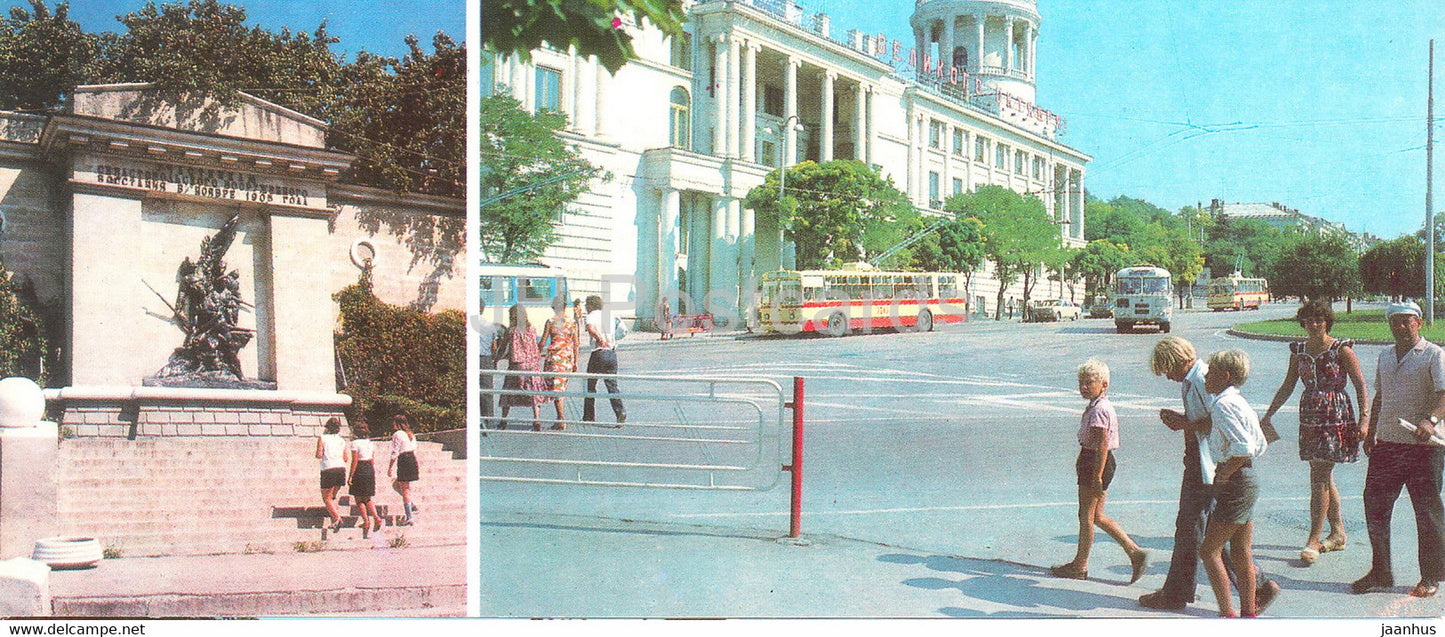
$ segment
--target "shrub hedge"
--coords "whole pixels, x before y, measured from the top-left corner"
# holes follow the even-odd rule
[[[338,378],[340,389],[353,397],[352,415],[364,415],[375,431],[386,432],[393,414],[405,413],[417,433],[465,427],[465,317],[461,311],[448,310],[433,314],[411,308],[387,304],[374,297],[369,267],[357,283],[343,289],[334,295],[341,308],[341,330],[336,336],[336,345],[342,373]]]

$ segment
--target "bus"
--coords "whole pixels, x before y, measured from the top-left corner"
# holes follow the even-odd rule
[[[902,330],[927,332],[936,324],[965,321],[964,275],[956,273],[881,271],[861,268],[838,270],[775,271],[762,274],[762,289],[758,319],[764,331],[770,333],[820,333],[832,336],[843,336],[853,331],[892,327]]]
[[[1214,278],[1209,281],[1207,291],[1207,305],[1212,311],[1255,309],[1260,309],[1262,305],[1268,301],[1268,284],[1265,278],[1250,278],[1234,275],[1234,276]]]
[[[1169,333],[1172,312],[1171,285],[1171,276],[1168,270],[1150,265],[1140,265],[1125,268],[1117,271],[1110,296],[1113,300],[1113,317],[1117,332],[1121,333],[1132,330],[1139,325],[1157,325],[1162,333]]]
[[[508,311],[515,304],[519,304],[527,311],[528,321],[539,331],[546,320],[554,315],[551,305],[553,298],[559,294],[567,296],[569,291],[566,273],[559,269],[540,265],[484,264],[479,264],[479,278],[480,298],[486,305],[486,317],[499,325],[505,326],[510,324]]]

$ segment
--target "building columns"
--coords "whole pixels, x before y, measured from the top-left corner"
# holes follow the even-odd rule
[[[797,74],[801,62],[789,57],[785,61],[785,118],[784,125],[785,130],[784,150],[785,154],[783,163],[784,167],[795,164],[797,160],[797,136],[796,126],[798,113],[797,92]]]
[[[654,306],[677,290],[677,283],[673,280],[677,250],[672,243],[675,231],[674,219],[680,221],[681,199],[679,190],[669,188],[663,190],[659,207],[657,229],[657,297],[654,301]]]
[[[822,108],[821,123],[822,131],[820,151],[820,160],[824,162],[833,160],[834,140],[834,86],[837,75],[834,71],[829,70],[824,72],[824,78],[822,86]]]
[[[576,111],[574,126],[578,133],[586,136],[590,136],[595,133],[596,119],[596,103],[595,99],[596,83],[596,70],[597,62],[595,57],[583,57],[579,56],[577,60],[577,71],[574,84],[575,92],[574,100]]]
[[[1007,71],[1011,72],[1016,70],[1016,58],[1015,19],[1010,17],[1004,19],[1004,24],[1008,38],[1007,41]]]
[[[866,110],[865,117],[867,124],[867,131],[866,135],[867,147],[866,160],[870,166],[876,162],[873,151],[876,146],[876,134],[877,128],[875,124],[876,103],[871,103]],[[875,94],[871,86],[868,89],[868,100],[872,102]]]
[[[1085,209],[1085,192],[1082,185],[1083,175],[1083,170],[1078,170],[1073,173],[1074,186],[1076,191],[1074,194],[1076,207],[1074,216],[1070,219],[1072,228],[1071,233],[1077,238],[1082,239]]]
[[[596,99],[594,110],[596,119],[595,130],[596,137],[605,138],[610,136],[612,124],[608,102],[610,85],[613,78],[604,65],[599,62],[594,65],[596,69],[595,77],[596,81]]]
[[[944,24],[943,41],[940,45],[940,59],[945,61],[945,66],[950,69],[953,67],[953,51],[955,47],[955,16],[950,15],[944,19]]]
[[[987,17],[986,15],[975,15],[975,21],[977,36],[977,50],[975,56],[976,60],[976,65],[975,72],[981,72],[984,64],[985,38],[985,32]]]
[[[728,102],[728,115],[726,148],[727,152],[726,157],[735,158],[739,156],[739,131],[741,123],[741,113],[739,107],[741,99],[741,70],[739,46],[740,41],[729,35],[726,41],[728,71],[726,83],[726,98]]]
[[[741,150],[742,158],[750,162],[765,163],[769,160],[760,161],[757,157],[755,149],[756,135],[756,92],[757,88],[756,73],[756,57],[761,45],[754,43],[748,43],[744,51],[743,70],[745,78],[742,88],[742,145]]]
[[[855,94],[855,100],[854,159],[864,162],[867,155],[866,146],[868,137],[867,130],[867,107],[866,103],[867,95],[864,85],[861,81],[856,85]]]
[[[713,95],[715,111],[714,118],[713,140],[712,155],[717,156],[725,156],[726,150],[728,113],[726,96],[727,54],[727,48],[725,36],[717,36],[714,40],[714,78]]]

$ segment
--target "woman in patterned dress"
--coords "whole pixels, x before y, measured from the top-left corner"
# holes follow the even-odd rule
[[[506,357],[509,369],[524,372],[541,372],[541,361],[536,333],[528,321],[525,309],[519,304],[510,308],[510,326],[506,335]],[[497,429],[505,429],[508,414],[512,406],[530,406],[532,413],[534,431],[540,431],[539,406],[549,398],[541,394],[518,394],[504,393],[500,400],[502,418]],[[546,382],[540,374],[509,374],[504,378],[503,391],[543,392],[547,390]]]
[[[1262,426],[1269,427],[1271,417],[1293,393],[1297,380],[1304,384],[1299,410],[1299,457],[1310,464],[1311,492],[1311,529],[1299,559],[1305,564],[1312,564],[1321,553],[1345,548],[1346,537],[1341,517],[1339,496],[1332,472],[1335,463],[1356,463],[1369,417],[1369,396],[1361,368],[1350,340],[1331,337],[1329,333],[1335,320],[1330,303],[1311,300],[1298,309],[1296,318],[1308,335],[1307,340],[1290,343],[1291,359],[1286,377],[1261,421]],[[1347,381],[1354,385],[1359,408],[1358,416],[1345,390]],[[1320,539],[1326,519],[1331,529],[1327,537]]]
[[[546,372],[571,373],[576,372],[578,326],[569,309],[565,296],[557,295],[553,301],[554,316],[548,319],[542,331],[541,353],[545,358],[544,367]],[[565,430],[563,396],[559,395],[550,398],[555,404],[557,423],[550,427],[554,430]],[[565,392],[569,379],[564,376],[549,376],[550,389],[555,392]]]

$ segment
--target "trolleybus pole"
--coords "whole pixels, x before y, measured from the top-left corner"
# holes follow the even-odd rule
[[[800,538],[801,515],[802,477],[803,423],[804,381],[803,377],[793,377],[793,401],[787,405],[792,409],[793,419],[792,454],[791,465],[784,466],[783,470],[791,472],[790,538]]]

